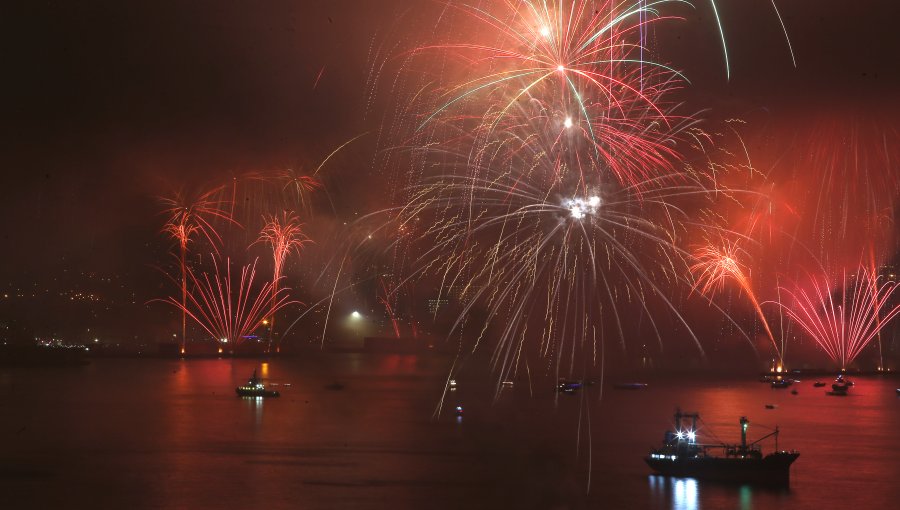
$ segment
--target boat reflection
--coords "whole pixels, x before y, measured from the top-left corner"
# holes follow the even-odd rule
[[[750,486],[746,485],[741,485],[739,492],[740,510],[753,510],[753,505],[752,490]]]
[[[657,475],[649,475],[648,480],[651,504],[650,509],[690,510],[728,508],[737,508],[741,510],[752,510],[766,504],[775,504],[778,509],[790,494],[789,487],[757,486],[749,484],[738,484],[721,482],[699,481],[693,478],[680,478]]]
[[[243,397],[242,399],[245,405],[253,416],[253,422],[255,427],[258,428],[262,425],[263,421],[264,403],[265,399],[260,396],[255,397]]]

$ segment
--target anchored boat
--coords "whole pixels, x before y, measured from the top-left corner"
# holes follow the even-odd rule
[[[827,394],[838,396],[844,396],[848,395],[849,390],[854,384],[853,382],[845,378],[843,374],[839,374],[832,385],[832,391]]]
[[[280,397],[280,392],[266,389],[264,383],[257,376],[256,370],[254,370],[253,374],[246,384],[235,388],[235,390],[238,396],[245,397]]]
[[[795,382],[791,379],[778,379],[771,382],[771,387],[774,389],[785,389],[791,386]]]
[[[573,394],[582,388],[584,385],[582,381],[560,379],[557,385],[557,391],[561,393],[569,394]]]
[[[665,476],[685,477],[721,481],[775,485],[789,485],[790,465],[800,456],[797,451],[779,451],[777,446],[778,428],[753,442],[747,443],[747,431],[750,421],[745,417],[741,417],[741,443],[736,445],[720,443],[716,444],[703,444],[698,442],[697,429],[697,422],[700,418],[699,413],[682,413],[678,411],[675,415],[675,431],[667,431],[662,448],[652,450],[644,461],[655,471]],[[762,453],[759,442],[771,437],[775,438],[775,451],[766,455]]]

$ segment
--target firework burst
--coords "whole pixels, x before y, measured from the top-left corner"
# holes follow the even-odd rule
[[[285,210],[281,216],[274,215],[266,218],[264,227],[261,232],[258,242],[264,243],[271,248],[273,259],[273,281],[271,287],[270,309],[268,313],[270,332],[274,332],[279,290],[278,282],[282,279],[285,262],[292,253],[299,254],[302,247],[312,241],[303,233],[303,225],[297,216],[291,212]],[[272,347],[272,336],[270,333],[269,348]]]
[[[743,254],[737,243],[724,241],[720,246],[707,245],[699,248],[692,256],[696,262],[689,268],[695,279],[693,290],[698,290],[704,294],[709,294],[712,290],[722,291],[727,281],[735,281],[751,302],[771,342],[779,361],[779,367],[783,367],[784,343],[780,345],[775,339],[764,314],[758,299],[751,285],[749,270],[739,261]]]
[[[473,26],[460,29],[460,33],[478,35],[455,42],[423,46],[415,50],[415,54],[436,52],[461,59],[465,77],[448,87],[423,96],[434,101],[433,109],[419,122],[419,129],[436,124],[454,126],[462,132],[478,131],[480,144],[489,145],[497,140],[497,134],[525,128],[531,133],[517,140],[502,140],[513,149],[532,143],[532,135],[549,138],[549,152],[557,167],[576,168],[592,180],[591,172],[607,171],[622,184],[633,186],[658,176],[673,175],[679,154],[674,147],[677,136],[693,119],[675,115],[666,96],[681,87],[684,78],[673,68],[651,61],[644,45],[650,26],[675,17],[660,15],[657,9],[662,4],[680,3],[663,0],[655,4],[569,0],[500,2],[483,7],[452,3]]]
[[[447,151],[421,151],[422,167],[438,167],[426,161],[431,155],[440,160],[442,170],[457,168],[458,173],[443,173],[425,179],[410,189],[410,201],[397,212],[393,231],[418,254],[413,262],[415,276],[435,278],[441,294],[457,296],[462,310],[454,327],[461,327],[472,313],[487,314],[474,348],[487,336],[488,327],[499,328],[489,336],[499,338],[492,359],[502,378],[511,377],[529,353],[555,361],[557,373],[572,372],[579,360],[589,364],[597,361],[605,334],[615,334],[623,348],[635,324],[620,315],[626,308],[635,308],[653,329],[662,349],[661,321],[673,320],[688,331],[699,350],[704,351],[674,302],[672,290],[684,282],[689,254],[679,247],[679,239],[701,226],[692,215],[726,191],[710,188],[703,174],[684,172],[677,183],[659,177],[630,186],[586,181],[580,172],[558,164],[547,151],[532,143],[528,152],[487,151],[475,160],[481,164],[473,169],[472,160],[463,154],[455,168]],[[662,307],[669,313],[655,313]]]
[[[312,212],[311,194],[316,191],[322,189],[322,182],[313,176],[307,175],[295,169],[291,168],[283,171],[278,174],[278,179],[284,182],[282,190],[292,194],[300,207],[304,211],[308,214]]]
[[[206,239],[214,250],[221,241],[221,237],[213,225],[214,221],[218,220],[233,223],[231,214],[225,211],[224,206],[228,203],[215,198],[223,191],[224,187],[219,187],[194,197],[181,193],[161,199],[165,207],[164,213],[168,218],[162,230],[179,244],[179,257],[181,277],[181,293],[182,323],[181,354],[185,353],[187,315],[186,311],[187,299],[187,281],[188,271],[186,263],[186,259],[189,246],[193,238],[199,235]]]
[[[233,278],[230,259],[225,261],[224,273],[213,256],[214,269],[212,273],[203,273],[199,276],[192,270],[188,271],[192,284],[192,289],[187,295],[187,302],[184,306],[179,300],[171,297],[165,300],[180,310],[192,319],[218,343],[220,351],[233,349],[247,338],[261,323],[266,314],[300,302],[291,300],[287,295],[288,289],[282,287],[276,290],[276,282],[267,282],[255,288],[256,261],[241,268],[239,279]]]
[[[624,348],[628,337],[651,327],[662,351],[662,321],[689,335],[702,354],[703,349],[675,303],[689,286],[689,254],[681,247],[684,240],[709,231],[724,232],[709,206],[721,197],[736,198],[715,180],[727,170],[721,165],[708,173],[700,161],[708,158],[704,145],[712,139],[695,125],[692,117],[679,114],[671,97],[687,80],[676,70],[651,58],[653,26],[678,18],[660,10],[690,3],[677,1],[635,2],[565,0],[447,3],[441,17],[453,25],[451,33],[403,54],[405,72],[414,74],[420,67],[425,81],[394,86],[405,103],[398,106],[393,132],[403,133],[399,150],[387,151],[410,160],[391,159],[388,169],[409,168],[402,186],[395,186],[401,206],[390,212],[394,220],[382,230],[397,240],[391,245],[401,278],[390,285],[391,292],[421,278],[440,290],[438,298],[452,296],[461,309],[452,331],[477,323],[474,348],[485,338],[497,339],[493,361],[503,379],[534,355],[554,361],[558,373],[601,359],[604,335],[616,335]],[[639,314],[641,321],[623,320],[625,310]],[[687,156],[697,148],[697,161]]]
[[[882,280],[876,271],[861,265],[855,274],[848,275],[844,270],[842,279],[832,290],[827,277],[817,277],[810,275],[808,288],[783,289],[792,299],[791,305],[785,307],[787,315],[808,334],[825,353],[842,369],[846,369],[890,321],[900,313],[900,304],[890,304],[898,287],[898,282]]]

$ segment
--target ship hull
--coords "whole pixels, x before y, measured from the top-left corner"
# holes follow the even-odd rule
[[[240,387],[235,390],[238,396],[243,397],[261,397],[266,398],[279,397],[280,395],[278,391],[267,390],[245,389]]]
[[[789,485],[790,466],[799,455],[798,453],[779,452],[760,458],[709,457],[677,458],[673,460],[648,457],[644,460],[654,471],[665,476],[682,477],[728,482],[774,485]]]

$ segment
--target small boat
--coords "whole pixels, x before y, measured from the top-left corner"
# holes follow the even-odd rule
[[[747,432],[750,421],[745,417],[740,417],[741,435],[741,444],[702,444],[698,441],[697,422],[700,418],[698,413],[683,413],[679,411],[675,413],[675,431],[666,431],[663,447],[650,451],[645,461],[653,470],[664,476],[685,477],[719,481],[787,486],[789,482],[790,466],[800,455],[795,451],[779,451],[777,441],[779,430],[776,426],[773,432],[752,442],[747,442]],[[775,451],[764,456],[758,443],[770,437],[775,437]],[[717,449],[721,449],[722,455],[713,455]]]
[[[557,391],[568,394],[573,394],[584,386],[581,381],[573,381],[561,379],[557,386]]]
[[[849,385],[845,383],[835,383],[833,384],[832,385],[832,390],[835,392],[847,393],[849,391],[850,385]]]
[[[777,407],[777,405],[773,404],[765,404],[765,408],[768,409],[776,409]]]
[[[614,389],[631,390],[647,389],[648,385],[647,383],[630,382],[628,383],[614,383],[613,386]]]
[[[798,393],[799,393],[797,389],[792,389],[791,394],[794,395],[798,395]]]
[[[448,383],[448,387],[450,391],[456,391],[457,389],[457,381],[454,379],[450,379]]]
[[[771,382],[771,387],[775,389],[785,389],[791,386],[794,382],[790,379],[779,379]]]
[[[242,386],[238,386],[235,390],[238,396],[245,397],[280,397],[280,392],[266,389],[264,384],[257,376],[256,370],[254,370],[253,374],[246,384]]]
[[[817,387],[822,387],[826,386],[826,382],[816,381],[813,386],[819,388]]]
[[[847,395],[849,388],[853,386],[853,382],[848,380],[844,378],[843,374],[839,374],[832,385],[832,389],[834,394],[838,394]]]
[[[899,397],[900,395],[900,388],[896,389],[896,392]]]
[[[506,388],[513,388],[514,386],[514,381],[510,380],[505,380],[501,382],[501,387]]]

